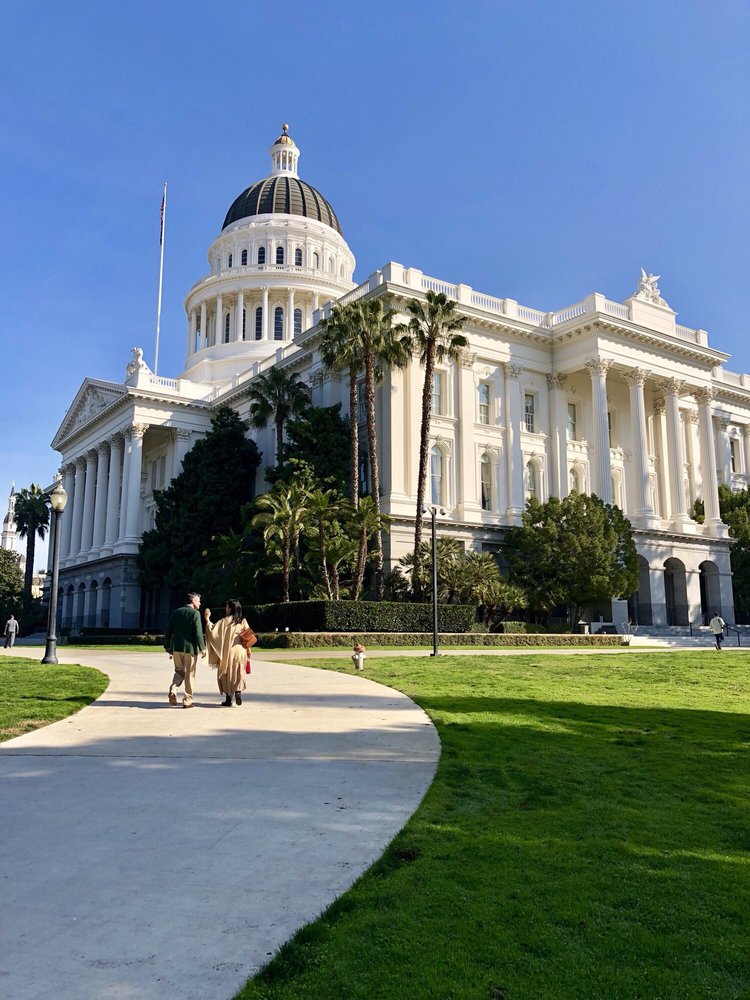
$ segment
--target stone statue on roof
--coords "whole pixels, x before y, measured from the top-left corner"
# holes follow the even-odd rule
[[[659,305],[669,308],[667,302],[661,297],[659,288],[657,283],[661,276],[648,273],[641,266],[641,277],[636,290],[633,295],[634,298],[641,299]]]

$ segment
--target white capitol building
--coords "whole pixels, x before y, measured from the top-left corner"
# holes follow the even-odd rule
[[[431,435],[430,495],[448,512],[439,529],[472,548],[496,551],[506,526],[519,522],[526,498],[590,491],[622,508],[634,526],[641,580],[630,611],[643,624],[687,624],[718,608],[727,621],[734,622],[728,535],[719,515],[718,483],[741,489],[750,484],[750,377],[725,370],[728,355],[709,346],[707,332],[681,325],[659,291],[656,277],[643,272],[634,294],[621,304],[596,293],[554,313],[545,312],[389,262],[354,287],[355,260],[330,202],[298,176],[299,150],[285,128],[271,148],[272,173],[245,190],[233,203],[208,253],[209,272],[187,292],[186,366],[176,379],[155,376],[135,349],[123,384],[86,377],[53,441],[69,501],[61,523],[59,599],[61,626],[154,626],[168,612],[166,595],[141,595],[136,567],[140,535],[154,524],[154,489],[163,488],[179,472],[184,455],[209,428],[213,409],[226,404],[247,419],[250,380],[274,364],[299,373],[310,387],[314,405],[348,404],[347,377],[325,372],[318,352],[319,324],[334,303],[387,295],[397,309],[433,288],[457,300],[469,343],[458,364],[443,365],[436,373]],[[391,565],[412,548],[423,371],[415,360],[407,369],[388,374],[377,400],[383,511],[395,518],[387,541]],[[275,461],[272,427],[255,434],[264,467]],[[699,497],[705,504],[705,524],[697,524],[688,514]]]

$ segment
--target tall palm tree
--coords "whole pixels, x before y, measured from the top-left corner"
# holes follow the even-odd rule
[[[333,490],[317,488],[308,493],[307,500],[307,506],[314,529],[317,542],[317,555],[319,567],[329,600],[335,599],[331,578],[328,567],[327,549],[331,524],[335,522],[340,509],[340,505]]]
[[[427,290],[425,303],[417,299],[411,299],[407,305],[410,318],[407,328],[413,347],[419,352],[420,362],[424,368],[420,438],[419,468],[418,473],[414,550],[418,557],[421,550],[423,523],[422,509],[424,502],[426,485],[433,389],[434,367],[446,359],[454,360],[469,341],[459,332],[467,319],[456,314],[456,302],[444,294]]]
[[[276,545],[280,554],[282,577],[282,602],[290,602],[290,579],[293,563],[299,579],[299,538],[308,513],[305,490],[299,487],[278,482],[274,489],[258,498],[256,504],[260,511],[252,518],[252,526],[263,527],[263,538],[268,552]]]
[[[359,436],[358,427],[359,405],[359,389],[358,380],[362,365],[361,345],[359,336],[360,324],[358,312],[346,306],[334,305],[328,318],[321,322],[322,337],[319,349],[325,367],[331,372],[338,373],[348,370],[349,392],[349,417],[351,456],[350,479],[350,497],[355,506],[359,498]]]
[[[263,429],[272,417],[276,431],[276,461],[278,459],[283,441],[284,424],[289,417],[298,415],[310,406],[309,390],[297,373],[288,374],[283,370],[275,366],[255,378],[248,391],[248,397],[251,401],[250,412],[250,423],[254,428]]]
[[[20,490],[16,497],[15,506],[15,518],[18,534],[20,538],[26,537],[26,562],[24,584],[24,592],[27,597],[31,597],[32,580],[34,572],[34,560],[36,536],[43,540],[49,525],[50,514],[48,494],[44,493],[38,484],[32,483],[30,487]]]
[[[382,514],[376,506],[373,497],[367,496],[361,498],[356,508],[352,508],[350,516],[353,535],[358,538],[358,548],[352,587],[352,598],[359,601],[367,560],[368,546],[370,539],[387,529],[392,520],[388,515]]]

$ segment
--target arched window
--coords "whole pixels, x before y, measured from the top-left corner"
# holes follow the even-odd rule
[[[259,247],[257,255],[257,261],[258,265],[263,265],[266,261],[266,247]]]
[[[434,505],[443,503],[444,460],[443,452],[436,444],[431,450],[430,472],[431,478],[431,501]]]
[[[320,266],[320,257],[318,252],[313,252],[313,268],[317,270]]]
[[[303,253],[301,248],[295,248],[295,266],[301,267],[303,263]]]
[[[246,311],[243,307],[242,314],[242,328],[241,339],[244,340],[246,339]]]
[[[483,510],[492,510],[492,472],[490,456],[486,453],[481,457],[480,468],[481,496],[481,506]]]
[[[224,319],[224,343],[229,343],[230,337],[230,315],[231,314],[227,313]]]
[[[274,311],[274,340],[283,340],[283,330],[284,322],[283,309],[281,306],[277,306]]]
[[[528,462],[526,467],[527,479],[527,498],[529,499],[538,497],[538,470],[536,464],[532,461]]]
[[[248,262],[248,253],[247,249],[243,249],[241,253],[241,265],[246,266]]]
[[[230,269],[233,265],[233,254],[230,253],[228,256],[228,260],[227,265]]]
[[[294,334],[301,334],[302,330],[302,309],[294,309]]]
[[[334,261],[333,257],[329,257],[328,260],[328,271],[331,273],[335,272],[334,271]]]
[[[275,254],[275,260],[277,265],[284,265],[284,248],[281,246],[277,246]]]
[[[262,340],[263,330],[263,311],[262,307],[257,307],[255,311],[255,340]]]

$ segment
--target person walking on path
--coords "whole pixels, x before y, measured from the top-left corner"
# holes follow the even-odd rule
[[[242,640],[241,635],[249,626],[243,615],[242,605],[236,600],[227,600],[225,606],[225,617],[216,623],[211,622],[211,610],[207,607],[204,612],[209,659],[209,665],[217,668],[217,679],[219,690],[225,697],[222,706],[231,708],[233,696],[237,706],[242,704],[241,692],[245,689],[245,667],[248,657],[248,651]]]
[[[164,638],[164,646],[174,661],[174,674],[168,697],[170,704],[175,705],[177,701],[177,689],[184,683],[183,709],[193,707],[193,681],[196,670],[198,653],[205,658],[206,648],[199,612],[201,600],[199,593],[188,593],[186,605],[177,609],[172,613]]]
[[[717,650],[721,651],[725,624],[717,610],[710,622],[709,626],[714,635],[716,647]]]
[[[4,632],[5,638],[5,648],[12,648],[15,642],[19,628],[19,624],[12,613],[6,623]]]

